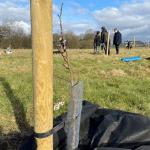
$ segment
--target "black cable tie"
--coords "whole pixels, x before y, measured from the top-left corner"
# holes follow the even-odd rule
[[[53,134],[62,128],[65,127],[67,128],[71,123],[77,119],[80,114],[76,116],[74,120],[73,117],[71,120],[62,122],[50,130],[44,133],[36,133],[34,130],[34,137],[37,138],[46,138]]]

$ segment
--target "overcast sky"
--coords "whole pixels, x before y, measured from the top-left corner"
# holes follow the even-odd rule
[[[105,26],[107,30],[110,30],[110,33],[114,33],[114,28],[116,28],[120,31],[122,35],[123,41],[128,40],[132,41],[134,36],[136,41],[139,40],[146,42],[150,41],[150,0],[126,0],[128,1],[120,0],[107,0],[103,1],[97,0],[93,1],[89,0],[76,0],[72,1],[66,0],[60,1],[62,0],[53,0],[53,33],[60,33],[59,19],[57,15],[58,13],[59,15],[62,2],[64,3],[63,7],[62,18],[63,29],[64,31],[68,30],[72,30],[76,35],[83,34],[89,29],[93,29],[93,31],[101,31],[101,26]],[[20,26],[22,26],[27,34],[31,32],[30,11],[30,0],[0,0],[0,25],[2,24],[3,20],[8,19],[20,22]]]

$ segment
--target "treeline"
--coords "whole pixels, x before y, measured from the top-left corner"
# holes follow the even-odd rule
[[[64,32],[64,37],[67,41],[68,43],[67,48],[70,49],[89,49],[93,48],[93,44],[96,32],[95,30],[94,33],[92,29],[90,29],[86,31],[85,34],[75,35],[73,31],[68,31]],[[59,37],[61,37],[61,35],[56,33],[54,33],[53,36],[53,46],[55,50],[57,47]]]
[[[11,45],[11,48],[14,49],[23,49],[21,48],[29,49],[27,48],[31,49],[31,34],[27,35],[25,33],[22,27],[19,27],[16,23],[15,25],[15,21],[11,22],[13,21],[3,21],[2,25],[0,27],[0,40],[1,40],[0,44],[0,48],[4,48],[5,49]]]
[[[2,25],[0,27],[0,40],[1,40],[0,44],[0,48],[4,48],[5,49],[11,45],[11,48],[14,49],[31,49],[32,47],[32,43],[31,34],[27,35],[25,33],[22,27],[20,27],[17,25],[15,24],[14,26],[14,22],[10,21],[3,21]],[[90,29],[86,31],[85,34],[75,35],[73,31],[68,31],[64,32],[64,36],[68,43],[67,49],[93,49],[93,45],[94,39],[95,36],[97,31],[92,31],[94,30]],[[59,43],[58,39],[59,39],[60,36],[61,38],[61,34],[54,33],[53,36],[53,48],[55,49],[59,48],[57,46]]]

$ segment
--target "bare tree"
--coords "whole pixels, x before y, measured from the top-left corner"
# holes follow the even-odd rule
[[[78,37],[75,35],[73,31],[68,30],[68,32],[67,30],[64,34],[66,38],[66,39],[68,42],[67,48],[68,47],[70,49],[75,49],[79,47],[78,45],[79,43]]]
[[[73,74],[86,70],[87,69],[84,69],[80,71],[72,72],[70,65],[70,59],[69,61],[67,50],[65,46],[66,53],[66,56],[64,56],[60,48],[59,52],[60,51],[62,56],[63,56],[65,62],[67,63],[68,67],[67,67],[63,64],[64,67],[70,71],[70,74],[71,80],[69,80],[62,78],[55,75],[53,76],[56,76],[56,77],[67,81],[71,83],[72,87],[73,85]],[[60,14],[59,16],[58,14],[59,20],[60,18],[60,23],[61,33],[64,40],[65,40],[63,34],[62,25],[61,18],[62,10],[63,2],[62,4]],[[63,44],[65,45],[65,43]],[[79,80],[78,81],[79,83]]]
[[[14,21],[10,21],[10,24],[12,29],[11,42],[13,47],[19,49],[17,48],[22,48],[23,38],[24,40],[25,34],[24,30],[19,24],[19,22]]]
[[[23,38],[22,44],[22,48],[29,49],[27,48],[31,49],[32,48],[32,44],[31,41],[32,43],[31,34],[27,35],[24,35]]]
[[[22,28],[18,27],[19,28],[15,31],[13,31],[13,33],[11,37],[11,44],[13,47],[19,49],[17,48],[22,48],[23,41],[25,36],[25,34]]]
[[[79,78],[78,81],[75,85],[73,85],[73,74],[86,70],[87,69],[84,69],[80,71],[72,72],[70,65],[70,61],[68,57],[68,54],[65,46],[66,53],[66,56],[64,56],[62,52],[61,51],[62,50],[58,50],[62,53],[61,54],[63,57],[65,62],[67,63],[68,67],[67,67],[63,64],[64,67],[70,71],[70,74],[71,80],[66,79],[59,77],[55,75],[53,75],[59,78],[67,81],[70,82],[72,87],[74,86],[79,83]],[[58,16],[60,20],[60,24],[61,32],[63,39],[64,40],[65,40],[63,34],[62,25],[61,18],[62,10],[63,2],[62,4],[60,14],[59,16],[58,14]],[[72,94],[74,106],[76,108],[76,104],[77,102],[75,100],[74,93],[74,89],[72,88]],[[76,134],[75,129],[75,124],[73,124],[73,138],[75,142],[75,132]],[[75,109],[73,111],[73,119],[75,119],[76,115],[75,117],[76,113],[76,109]],[[65,43],[63,44],[65,45]]]
[[[3,37],[1,39],[2,43],[2,47],[6,49],[10,44],[11,46],[11,38],[10,40],[11,34],[11,28],[7,22],[5,21],[3,21],[2,26],[0,28],[0,33]]]
[[[4,20],[2,24],[2,26],[0,26],[0,35],[1,33],[4,37],[1,38],[2,43],[2,47],[6,48],[5,49],[10,45],[11,45],[11,48],[22,48],[23,41],[25,36],[26,36],[22,27],[20,27],[16,21],[12,21]]]
[[[84,35],[83,39],[86,40],[93,40],[95,36],[92,29],[89,29],[89,31],[88,29]]]
[[[82,49],[86,49],[87,47],[87,41],[83,40],[79,42],[79,48]]]
[[[80,34],[78,37],[79,41],[83,40],[84,38],[84,34]]]
[[[55,33],[53,35],[53,48],[56,49],[58,48],[57,44],[58,46],[58,40],[60,36],[59,34]]]

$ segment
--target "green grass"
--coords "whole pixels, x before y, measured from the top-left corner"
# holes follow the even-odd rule
[[[140,47],[133,50],[128,50],[124,48],[120,48],[120,54],[118,55],[115,54],[115,48],[111,48],[111,56],[105,56],[103,50],[100,55],[94,55],[92,54],[94,50],[68,50],[69,60],[70,58],[70,64],[73,72],[87,68],[87,71],[80,72],[74,75],[74,81],[77,81],[79,76],[80,81],[84,81],[83,96],[83,100],[87,100],[95,104],[99,104],[101,108],[116,109],[137,113],[150,117],[150,76],[150,60],[144,59],[150,57],[150,50],[144,47]],[[0,73],[0,114],[1,118],[0,123],[0,132],[11,131],[9,130],[21,132],[25,130],[29,132],[33,132],[32,130],[34,125],[33,100],[33,91],[32,68],[32,50],[12,50],[12,54],[6,54],[1,50],[2,54],[0,56],[0,66],[1,64]],[[53,77],[53,96],[54,104],[58,102],[65,102],[64,106],[61,106],[59,110],[55,110],[53,116],[55,118],[61,115],[67,111],[69,103],[70,96],[69,95],[69,82]],[[61,55],[59,54],[53,54],[53,66],[54,74],[67,79],[70,79],[70,75],[68,70],[63,67],[62,64],[66,65]],[[122,62],[121,58],[131,57],[135,57],[140,56],[142,61]]]

